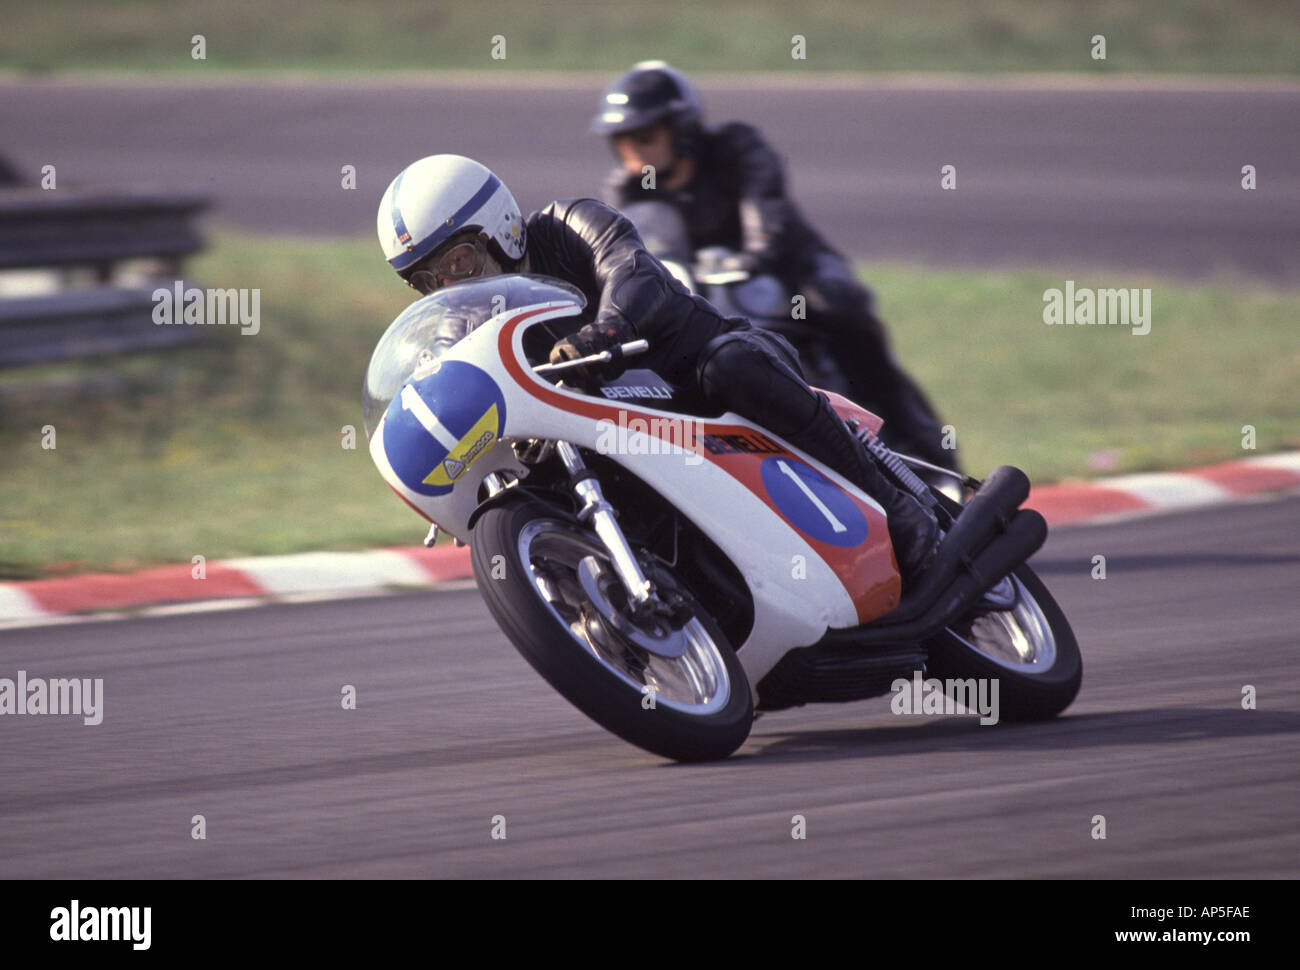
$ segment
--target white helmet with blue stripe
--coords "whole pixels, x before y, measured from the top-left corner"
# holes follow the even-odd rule
[[[412,268],[452,236],[468,230],[477,230],[488,238],[488,247],[497,261],[508,265],[522,258],[525,250],[524,224],[519,209],[510,191],[489,169],[474,160],[450,153],[425,157],[409,165],[392,182],[384,193],[377,214],[377,233],[387,261],[404,279]]]

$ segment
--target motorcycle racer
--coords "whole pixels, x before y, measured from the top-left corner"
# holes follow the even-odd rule
[[[859,282],[848,263],[807,222],[788,195],[781,160],[755,127],[736,121],[707,129],[702,123],[702,104],[696,89],[686,77],[663,61],[644,61],[620,77],[604,93],[590,130],[606,137],[619,161],[606,182],[604,200],[619,209],[641,201],[663,201],[677,209],[685,221],[693,250],[719,245],[739,252],[736,269],[776,276],[790,291],[804,295],[812,315],[839,329],[856,350],[839,361],[853,391],[849,396],[880,414],[898,437],[902,449],[936,465],[957,469],[955,452],[941,447],[940,423],[925,396],[894,359],[883,324],[874,313],[874,294]],[[653,166],[654,180],[645,179],[646,166]]]
[[[554,345],[549,358],[554,363],[577,359],[644,337],[651,345],[644,364],[671,383],[686,388],[707,404],[738,413],[776,433],[854,482],[883,505],[905,590],[932,561],[940,532],[935,517],[911,495],[893,486],[833,409],[827,397],[806,385],[794,349],[779,335],[754,328],[742,317],[723,318],[705,299],[691,294],[646,248],[631,222],[610,206],[593,199],[560,199],[524,219],[508,188],[486,167],[463,156],[444,154],[422,158],[401,171],[384,192],[377,214],[377,231],[386,259],[402,279],[423,295],[456,281],[504,273],[538,273],[569,282],[584,293],[596,319]],[[470,332],[470,322],[446,318],[439,327],[434,348],[450,346]],[[617,363],[601,367],[603,377],[619,367]]]

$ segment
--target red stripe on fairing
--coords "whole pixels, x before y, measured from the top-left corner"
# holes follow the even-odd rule
[[[840,580],[854,604],[860,624],[891,611],[899,601],[901,584],[888,535],[885,518],[873,507],[847,491],[842,490],[868,520],[868,538],[856,547],[846,548],[826,544],[803,532],[775,505],[761,479],[761,463],[766,457],[781,456],[803,461],[788,451],[760,454],[738,453],[712,454],[698,441],[684,442],[651,411],[624,404],[615,406],[589,398],[571,396],[559,391],[524,368],[513,351],[513,334],[530,318],[553,308],[526,311],[507,321],[498,334],[498,352],[508,372],[518,385],[532,396],[561,410],[597,420],[605,419],[618,423],[621,414],[643,416],[648,423],[647,432],[672,445],[681,445],[702,456],[732,476],[794,530],[822,558]],[[756,434],[751,426],[724,424],[692,417],[690,426],[693,434],[702,428],[706,434]]]

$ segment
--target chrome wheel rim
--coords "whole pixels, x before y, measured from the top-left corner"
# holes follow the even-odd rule
[[[603,665],[606,669],[643,695],[654,694],[654,704],[698,716],[711,714],[725,707],[731,695],[731,681],[719,646],[695,616],[680,628],[686,646],[680,657],[669,658],[647,651],[620,633],[605,620],[584,589],[579,570],[583,559],[591,556],[607,564],[610,557],[599,540],[570,523],[557,519],[537,519],[526,524],[518,539],[518,557],[543,603],[577,645]]]
[[[1017,673],[1031,676],[1045,673],[1054,667],[1057,654],[1055,637],[1044,613],[1019,578],[1013,574],[1009,577],[1015,594],[1014,604],[1006,609],[983,611],[947,628],[948,633],[963,645],[994,663]]]

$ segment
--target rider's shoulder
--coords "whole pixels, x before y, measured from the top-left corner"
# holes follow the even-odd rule
[[[602,201],[588,196],[556,200],[530,216],[526,222],[530,229],[547,226],[565,226],[581,234],[585,230],[601,232],[625,217],[617,209]]]
[[[738,121],[728,121],[706,130],[709,139],[715,146],[738,151],[769,147],[768,142],[757,127],[749,123]]]
[[[590,197],[576,197],[555,200],[541,209],[534,212],[528,217],[529,221],[541,218],[564,219],[574,215],[592,215],[604,213],[611,213],[617,217],[618,211],[608,204],[598,199]]]

